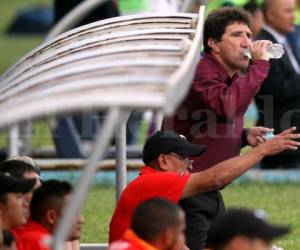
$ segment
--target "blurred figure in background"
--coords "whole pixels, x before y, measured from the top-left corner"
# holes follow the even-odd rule
[[[16,157],[9,159],[5,161],[0,164],[0,173],[10,173],[12,176],[20,178],[28,179],[32,178],[36,180],[34,188],[29,192],[23,195],[23,211],[25,216],[28,220],[30,216],[30,205],[33,193],[33,191],[37,189],[41,184],[40,177],[40,169],[38,165],[34,161],[32,158],[25,156],[19,156],[21,157]],[[19,234],[22,230],[23,226],[13,228],[12,232],[16,240],[17,249],[22,249],[22,243],[19,239]]]
[[[41,184],[40,177],[40,169],[38,165],[36,164],[32,158],[25,156],[19,156],[21,157],[16,157],[9,159],[5,161],[0,164],[0,173],[5,173],[5,172],[9,173],[13,176],[18,178],[31,179],[31,178],[36,179],[36,182],[33,190],[24,195],[24,212],[26,217],[29,218],[30,214],[29,208],[32,197],[33,191],[38,188]]]
[[[294,52],[297,54],[297,58],[300,58],[300,0],[297,0],[297,7],[296,18],[297,16],[296,22],[295,31],[287,35],[287,38],[292,47]]]
[[[108,0],[90,13],[80,21],[77,25],[77,27],[80,26],[93,22],[112,17],[118,16],[118,13],[115,1],[111,0]],[[84,1],[82,0],[67,0],[69,1],[54,0],[54,14],[55,18],[54,22],[56,23],[75,7]]]
[[[250,28],[252,32],[254,37],[259,33],[262,27],[264,21],[263,20],[263,15],[262,11],[260,7],[256,2],[256,0],[251,0],[244,5],[243,8],[250,13],[252,17],[251,21]]]
[[[114,242],[110,245],[109,250],[148,250],[152,249],[169,250],[181,250],[186,249],[184,232],[185,228],[185,220],[184,213],[179,206],[169,201],[159,198],[152,198],[140,204],[136,209],[132,217],[130,229],[127,229],[122,239]]]
[[[212,227],[208,237],[208,246],[214,250],[270,250],[272,240],[289,232],[289,227],[269,224],[263,217],[263,211],[252,211],[244,209],[232,209],[227,211],[224,215],[218,218],[218,219]]]
[[[267,78],[264,81],[259,91],[255,96],[255,100],[258,110],[258,116],[257,125],[274,128],[276,134],[291,126],[297,126],[299,132],[300,116],[299,112],[300,106],[300,61],[292,46],[287,39],[287,35],[295,30],[295,22],[296,0],[265,0],[262,5],[265,23],[261,31],[256,38],[258,40],[269,40],[275,43],[279,43],[284,46],[285,52],[283,56],[279,59],[270,60],[271,64],[270,71]],[[267,157],[261,161],[261,166],[263,169],[278,168],[300,168],[300,150],[290,152],[284,152],[275,156]]]

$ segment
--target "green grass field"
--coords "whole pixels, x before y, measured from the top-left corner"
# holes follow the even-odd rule
[[[256,209],[263,209],[269,214],[269,218],[273,223],[286,224],[290,225],[292,228],[292,233],[276,242],[277,245],[281,246],[286,250],[295,250],[299,248],[300,244],[300,201],[299,196],[300,184],[290,184],[286,183],[268,184],[255,182],[239,184],[233,183],[222,191],[224,198],[227,207],[244,207]],[[107,242],[108,224],[115,205],[115,194],[114,187],[105,187],[97,186],[92,189],[87,202],[83,210],[83,214],[85,218],[85,224],[83,232],[82,242]]]
[[[11,66],[19,60],[33,49],[42,43],[43,39],[43,35],[36,35],[32,36],[24,35],[8,35],[4,32],[13,19],[16,14],[16,11],[26,8],[31,7],[38,4],[45,4],[49,5],[53,2],[50,0],[2,0],[0,3],[0,71],[0,76]],[[48,128],[45,122],[34,122],[34,128],[32,138],[32,146],[48,145],[52,145],[53,144],[51,136]],[[0,148],[5,148],[7,144],[7,132],[3,130],[0,134]]]
[[[50,4],[52,0],[13,0],[5,1],[1,0],[0,3],[0,50],[1,59],[0,60],[0,75],[13,64],[30,51],[42,42],[44,36],[25,36],[21,35],[15,36],[10,36],[5,33],[5,31],[15,16],[17,10],[30,7],[37,4]]]

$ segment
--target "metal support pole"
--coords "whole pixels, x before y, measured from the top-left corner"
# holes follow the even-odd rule
[[[31,153],[32,149],[31,141],[32,131],[32,122],[29,120],[20,124],[20,143],[21,141],[20,150],[21,155],[28,155]]]
[[[192,11],[192,8],[193,4],[197,1],[193,0],[184,0],[180,8],[179,12],[188,12],[188,13]]]
[[[98,133],[93,152],[91,156],[83,170],[82,175],[76,188],[69,201],[63,210],[62,217],[60,221],[57,229],[55,232],[53,240],[53,250],[64,250],[64,243],[67,239],[69,233],[72,226],[72,222],[79,212],[85,200],[93,178],[97,169],[97,164],[104,156],[112,137],[115,130],[116,125],[119,121],[120,109],[118,108],[113,108],[109,110],[107,119],[104,123],[103,127]]]
[[[123,114],[122,113],[122,117],[118,126],[116,130],[116,200],[118,201],[122,192],[126,186],[127,176],[126,151],[126,126],[128,118],[129,118],[130,112],[128,112]]]
[[[155,129],[158,130],[162,129],[161,128],[163,117],[163,112],[161,111],[156,111],[155,110],[154,115]]]
[[[8,135],[9,133],[8,140],[8,157],[10,158],[14,156],[18,156],[19,154],[19,142],[20,144],[19,137],[19,126],[17,123],[9,128]]]

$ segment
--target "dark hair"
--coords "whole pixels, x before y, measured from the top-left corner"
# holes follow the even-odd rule
[[[13,242],[17,241],[16,240],[15,238],[11,232],[7,230],[3,230],[3,246],[7,247],[11,247]]]
[[[253,15],[257,10],[261,10],[261,8],[259,4],[257,4],[255,0],[250,0],[252,1],[249,1],[245,4],[243,6],[244,9]]]
[[[160,233],[169,228],[173,228],[179,225],[179,216],[180,208],[175,204],[163,199],[159,198],[153,198],[144,202],[138,206],[133,215],[131,223],[131,229],[142,239],[146,241],[151,241],[157,238]]]
[[[24,174],[27,172],[34,172],[38,174],[39,176],[40,172],[40,169],[34,161],[28,162],[20,158],[18,159],[10,159],[0,163],[0,172],[7,172],[16,177],[20,178],[24,178]],[[32,159],[28,157],[27,157],[25,158]]]
[[[43,215],[46,210],[50,208],[59,208],[59,206],[63,203],[65,196],[66,195],[70,194],[72,191],[72,187],[69,183],[65,181],[53,180],[49,180],[44,182],[43,181],[42,186],[41,186],[34,192],[30,206],[30,208],[31,218],[36,221],[40,222]]]
[[[250,27],[250,23],[251,17],[249,13],[244,10],[240,8],[232,7],[222,7],[211,12],[207,17],[204,24],[204,39],[203,43],[204,47],[204,51],[205,53],[209,53],[212,49],[208,46],[208,42],[209,38],[213,38],[218,41],[220,41],[222,36],[224,33],[227,26],[233,23],[238,22],[243,23]]]

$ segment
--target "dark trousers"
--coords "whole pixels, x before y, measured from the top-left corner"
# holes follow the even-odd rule
[[[210,229],[212,224],[218,216],[225,212],[225,208],[223,200],[220,191],[214,191],[196,195],[192,197],[184,199],[179,202],[180,205],[184,210],[186,214],[186,242],[188,247],[192,250],[202,250],[206,244],[207,234]]]

